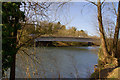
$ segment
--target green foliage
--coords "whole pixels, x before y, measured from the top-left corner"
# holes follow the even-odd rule
[[[20,28],[21,30],[21,24],[19,22],[24,20],[24,12],[20,11],[20,8],[19,10],[21,3],[19,2],[14,3],[16,2],[5,2],[3,3],[2,4],[2,66],[3,72],[8,69],[11,65],[13,58],[12,60],[12,55],[16,54],[18,50],[16,46],[17,46],[17,32]]]

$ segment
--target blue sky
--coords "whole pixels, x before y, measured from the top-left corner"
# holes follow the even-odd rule
[[[95,15],[97,14],[96,11],[96,6],[95,6],[91,4],[85,5],[88,3],[84,2],[73,2],[67,5],[69,6],[69,7],[67,11],[64,12],[64,10],[63,13],[64,14],[60,16],[61,18],[56,21],[60,21],[62,24],[66,24],[68,22],[67,28],[70,27],[74,26],[75,28],[76,26],[77,30],[84,30],[90,35],[97,35],[96,27],[95,26],[96,24],[94,26],[95,21],[96,23],[96,18]],[[68,18],[66,22],[63,17],[67,15],[65,14],[67,14]],[[87,5],[84,7],[82,6]],[[61,15],[62,13],[62,12],[60,13]],[[64,13],[66,12],[68,13]]]
[[[60,24],[66,25],[67,28],[72,27],[76,27],[78,31],[79,30],[83,30],[87,32],[88,34],[89,35],[94,36],[94,35],[98,36],[99,35],[97,30],[98,28],[99,27],[95,27],[98,25],[97,20],[97,7],[94,5],[87,2],[70,2],[68,3],[58,10],[57,15],[57,16],[54,15],[55,13],[53,9],[53,13],[50,13],[51,19],[49,20],[54,20],[55,17],[57,23],[59,21],[62,23]],[[107,12],[107,7],[111,6],[107,4],[107,6],[105,6],[106,8],[102,10],[105,11],[104,15],[106,15],[109,19],[107,20],[113,20],[115,23],[116,18],[115,18],[113,13],[111,13],[109,9]],[[56,8],[59,6],[53,6],[50,8]],[[39,21],[39,19],[41,17],[37,17]],[[106,27],[107,27],[107,25],[103,26]]]
[[[68,23],[67,28],[70,27],[74,26],[75,27],[79,30],[83,30],[87,32],[88,34],[92,36],[96,35],[97,36],[99,35],[97,29],[98,29],[97,24],[98,26],[97,19],[97,8],[96,6],[92,4],[88,4],[88,2],[71,2],[73,3],[69,3],[67,7],[65,6],[63,7],[63,11],[59,12],[58,12],[60,19],[56,20],[59,21],[63,24],[63,25],[67,23],[68,21],[69,25]],[[109,5],[107,4],[103,10],[105,13],[103,14],[107,16],[105,18],[107,17],[111,19],[111,20],[113,19],[115,23],[116,18],[115,18],[113,13],[110,12],[110,10],[107,11],[108,7],[112,5],[111,4]],[[110,7],[111,9],[112,11],[112,8]],[[103,26],[106,27],[108,26]],[[87,6],[84,6],[85,5]],[[69,19],[66,19],[67,18]]]

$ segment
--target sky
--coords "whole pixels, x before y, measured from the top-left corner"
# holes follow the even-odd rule
[[[96,28],[95,25],[97,24],[93,24],[96,22],[96,14],[97,14],[96,10],[96,6],[92,5],[93,4],[89,4],[87,5],[86,4],[88,3],[84,2],[72,2],[72,3],[67,5],[70,7],[67,9],[67,11],[63,11],[59,14],[63,14],[60,16],[59,15],[60,19],[56,20],[61,22],[61,24],[65,25],[63,24],[68,24],[66,26],[68,27],[66,28],[72,27],[72,26],[77,28],[77,30],[83,30],[87,32],[88,34],[93,36],[94,35],[98,35],[97,30],[96,32]],[[64,19],[64,17],[65,15],[65,18],[69,18],[68,19]],[[64,9],[65,10],[66,6]],[[84,5],[86,5],[85,7]]]
[[[54,11],[54,9],[52,13],[50,13],[50,17],[52,14],[51,20],[55,20],[55,22],[59,22],[58,21],[63,25],[66,25],[67,28],[72,27],[76,27],[78,31],[79,30],[83,30],[86,31],[87,34],[91,36],[99,36],[98,29],[97,24],[98,26],[97,17],[97,7],[94,5],[90,3],[88,5],[88,2],[70,2],[68,3],[61,8],[59,8],[56,14],[56,16]],[[107,12],[105,8],[105,12],[104,15],[105,15],[112,20],[112,18],[115,23],[115,17],[113,17],[114,14],[108,11],[110,11],[109,9]],[[52,6],[54,7],[50,7],[52,8],[56,8],[59,6]],[[39,18],[41,17],[36,17]]]
[[[89,34],[87,35],[94,36],[99,36],[98,28],[97,25],[98,25],[97,20],[97,8],[96,6],[92,4],[88,4],[88,2],[73,2],[69,4],[68,5],[68,6],[63,7],[63,12],[61,9],[60,11],[62,12],[58,12],[60,19],[57,19],[57,21],[60,21],[63,25],[66,24],[67,28],[72,27],[72,26],[77,28],[77,30],[83,30],[87,32]],[[113,19],[114,19],[114,22],[116,18],[112,16],[114,15],[114,14],[108,11],[104,11],[106,12],[104,13],[108,18]],[[107,6],[106,7],[107,9]],[[69,19],[66,19],[67,18]]]

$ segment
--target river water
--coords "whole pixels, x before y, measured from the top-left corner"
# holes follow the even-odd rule
[[[94,70],[94,65],[97,64],[97,57],[98,59],[97,53],[99,48],[97,47],[39,47],[35,48],[28,48],[27,50],[27,54],[23,53],[24,52],[20,52],[17,54],[16,71],[16,78],[49,78],[59,78],[57,77],[64,78],[88,78],[90,75]]]

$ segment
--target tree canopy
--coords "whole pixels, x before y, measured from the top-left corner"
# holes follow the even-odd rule
[[[4,71],[5,71],[13,65],[12,62],[13,64],[14,57],[12,57],[16,54],[18,50],[17,45],[18,41],[17,40],[17,31],[21,29],[21,26],[20,21],[23,21],[25,17],[24,14],[24,12],[20,11],[20,8],[19,10],[21,3],[13,2],[5,2],[3,3],[2,4],[2,71],[4,75]]]

